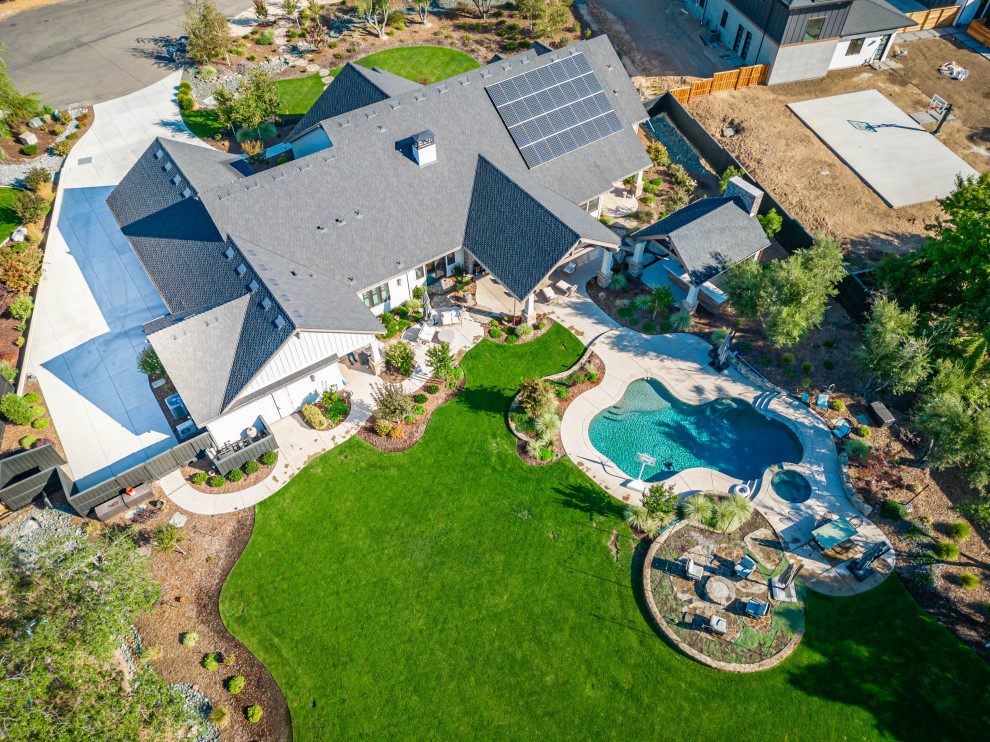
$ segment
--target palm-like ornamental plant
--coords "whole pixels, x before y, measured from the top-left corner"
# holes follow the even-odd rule
[[[552,410],[546,410],[534,420],[534,427],[538,435],[542,438],[553,440],[559,432],[561,425],[561,416],[556,412]]]
[[[712,517],[714,510],[714,504],[710,498],[704,494],[696,494],[690,496],[683,500],[680,506],[681,514],[682,518],[691,520],[705,525]]]
[[[752,504],[749,499],[737,494],[730,494],[715,506],[714,518],[715,526],[720,530],[726,533],[737,528],[749,518],[752,512]]]

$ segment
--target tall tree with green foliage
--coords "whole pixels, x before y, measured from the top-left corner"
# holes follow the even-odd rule
[[[10,77],[4,57],[5,53],[2,42],[0,42],[0,117],[7,126],[17,124],[36,115],[40,110],[40,103],[37,93],[24,93],[18,90]]]
[[[127,683],[112,658],[137,614],[151,612],[160,592],[151,577],[148,558],[140,556],[128,532],[113,532],[93,543],[82,537],[47,540],[31,560],[7,542],[0,542],[0,612],[4,617],[4,630],[0,632],[0,728],[5,739],[41,742],[73,742],[77,740],[113,740],[117,742],[139,742],[152,739],[175,739],[186,733],[194,722],[177,690],[167,686],[155,672],[141,665]]]
[[[236,93],[223,87],[218,88],[213,94],[216,102],[215,110],[220,121],[229,125],[255,131],[262,123],[277,116],[282,106],[281,97],[274,79],[269,71],[258,66],[251,69],[248,75],[241,83]]]
[[[828,301],[835,296],[838,284],[845,275],[841,246],[837,239],[818,233],[812,246],[804,250],[800,250],[785,259],[763,264],[748,260],[736,264],[730,271],[724,286],[736,311],[742,316],[762,320],[766,335],[776,348],[795,344],[801,340],[809,330],[821,325]]]
[[[211,0],[197,0],[187,7],[183,27],[188,39],[186,43],[186,50],[189,57],[198,64],[205,64],[226,54],[231,42],[228,21]]]
[[[931,367],[931,344],[928,336],[919,332],[917,311],[912,308],[902,309],[895,299],[883,297],[873,303],[870,319],[864,329],[864,344],[858,349],[857,358],[862,367],[872,376],[866,393],[872,393],[889,386],[898,393],[914,390],[927,376]]]
[[[373,29],[380,39],[385,39],[388,18],[393,8],[394,0],[357,0],[355,7],[360,18],[362,18],[369,28]]]

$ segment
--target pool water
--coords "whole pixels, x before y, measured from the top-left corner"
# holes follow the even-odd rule
[[[802,456],[802,447],[796,436],[782,422],[764,417],[749,404],[739,399],[720,399],[701,405],[692,405],[679,401],[657,380],[640,379],[631,383],[618,403],[595,416],[590,424],[589,435],[592,445],[634,479],[639,475],[641,465],[634,460],[637,452],[647,453],[657,459],[657,467],[647,467],[643,478],[647,480],[660,480],[691,467],[707,467],[741,480],[758,479],[769,466],[786,462],[798,463]]]
[[[811,492],[811,485],[803,475],[793,470],[782,470],[774,474],[771,480],[771,486],[776,495],[787,502],[796,503],[802,503],[809,499]]]

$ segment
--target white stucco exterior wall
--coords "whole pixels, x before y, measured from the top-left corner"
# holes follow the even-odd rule
[[[855,40],[851,39],[843,39],[838,42],[828,69],[839,69],[860,66],[872,60],[880,45],[882,34],[865,38],[862,48],[858,54],[847,55],[849,45]],[[884,56],[888,53],[893,39],[885,51]]]

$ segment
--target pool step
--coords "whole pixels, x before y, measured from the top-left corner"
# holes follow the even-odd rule
[[[752,404],[753,408],[760,412],[767,410],[774,400],[781,396],[780,393],[774,392],[764,392],[755,398]]]

